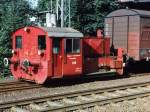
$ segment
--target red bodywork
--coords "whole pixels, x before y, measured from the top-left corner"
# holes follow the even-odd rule
[[[55,40],[54,37],[49,37],[47,32],[40,28],[36,27],[28,27],[19,29],[16,32],[15,31],[12,37],[13,43],[13,47],[14,53],[11,59],[11,69],[12,73],[16,79],[18,79],[22,78],[28,80],[35,81],[35,82],[40,84],[44,83],[47,79],[52,78],[60,78],[64,76],[69,76],[78,75],[82,74],[82,48],[81,49],[80,53],[74,54],[66,54],[64,50],[65,45],[64,47],[65,38],[63,37]],[[38,35],[45,35],[46,37],[46,50],[39,50],[38,47]],[[16,43],[16,36],[22,36],[22,48],[17,48],[15,47]],[[53,53],[53,46],[55,42],[56,40],[58,44],[59,47],[60,45],[60,49],[58,53]],[[30,66],[25,67],[24,68],[23,63],[26,59],[27,60],[30,62]],[[82,40],[80,40],[81,46],[79,47],[83,47],[82,46]],[[40,52],[40,56],[39,54]]]
[[[105,38],[102,36],[100,31],[98,31],[97,37],[85,37],[83,40],[84,56],[84,60],[85,64],[84,62],[85,69],[84,69],[85,71],[83,72],[87,73],[91,73],[97,71],[99,71],[101,69],[105,69],[112,70],[112,69],[116,70],[117,73],[121,75],[123,74],[123,62],[122,53],[123,49],[118,49],[118,51],[117,56],[110,56],[110,38]]]
[[[83,39],[79,37],[73,38],[76,36],[72,33],[68,33],[61,32],[63,30],[60,28],[56,28],[54,32],[52,27],[51,29],[53,36],[49,36],[51,34],[42,28],[36,27],[26,27],[24,28],[19,29],[12,34],[13,50],[13,55],[11,59],[10,58],[11,65],[11,69],[13,76],[14,74],[15,79],[24,79],[32,81],[34,81],[39,84],[43,84],[47,79],[57,78],[61,78],[67,76],[74,76],[86,74],[93,72],[98,72],[100,68],[106,67],[110,69],[117,69],[115,70],[120,74],[122,74],[122,72],[118,72],[122,70],[122,52],[120,49],[120,58],[119,56],[113,57],[110,56],[110,39],[108,38],[103,38],[99,33],[98,37],[87,37],[83,38]],[[39,38],[43,40],[44,40],[43,38],[45,38],[45,46],[47,47],[44,49],[39,49]],[[15,46],[19,43],[23,44],[22,45],[19,49]],[[60,34],[65,35],[61,37],[58,32],[57,34],[55,31],[60,31]],[[71,50],[69,46],[68,48],[68,44],[74,47]],[[17,40],[18,36],[22,38],[21,40]],[[76,35],[79,32],[75,32]],[[44,46],[44,43],[40,44]],[[74,51],[70,53],[70,50]],[[74,36],[69,37],[73,34]],[[66,34],[70,36],[67,37]],[[75,43],[71,45],[70,43]],[[70,28],[69,30],[66,31],[70,31]]]

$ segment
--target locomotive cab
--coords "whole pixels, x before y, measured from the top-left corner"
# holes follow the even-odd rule
[[[82,65],[83,61],[82,46],[82,40],[83,34],[73,29],[69,28],[61,28],[39,27],[35,27],[31,26],[33,27],[25,27],[17,30],[13,33],[12,37],[13,45],[13,49],[12,51],[13,55],[11,59],[10,58],[11,65],[11,69],[13,76],[14,74],[15,79],[24,79],[28,80],[33,81],[40,84],[44,83],[47,79],[56,78],[61,78],[65,76],[69,76],[80,75],[82,74]]]

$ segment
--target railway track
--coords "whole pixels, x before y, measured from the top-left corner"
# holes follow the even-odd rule
[[[9,92],[22,90],[29,89],[38,88],[42,87],[42,85],[38,85],[33,83],[26,82],[12,81],[10,82],[6,82],[0,83],[0,93]],[[134,75],[136,74],[131,75],[131,77],[135,77],[149,75],[149,73],[145,73],[143,74],[138,74]],[[88,79],[90,79],[90,76],[88,76]],[[100,76],[94,76],[97,77],[102,77]],[[87,78],[86,76],[85,79]]]
[[[7,92],[16,91],[28,89],[39,88],[42,86],[40,85],[35,84],[31,83],[33,84],[26,82],[12,81],[10,82],[6,82],[0,83],[0,93],[3,93]]]
[[[0,83],[0,93],[8,92],[15,91],[23,90],[28,89],[38,88],[42,87],[42,85],[34,84],[36,83],[23,82],[19,81],[21,82],[17,81],[12,81],[10,82],[6,82]],[[150,75],[149,73],[144,73],[142,74],[131,74],[130,77],[138,77],[143,76]],[[92,78],[91,77],[95,78],[99,77],[99,78],[103,76],[92,76],[94,75],[90,76],[84,77],[85,80],[88,79]],[[104,75],[108,76],[106,75],[111,74],[111,72],[103,75],[106,76]],[[113,72],[112,73],[113,75]]]
[[[121,102],[125,100],[129,100],[133,99],[146,97],[150,96],[150,82],[144,82],[146,83],[134,84],[130,85],[118,86],[112,88],[108,88],[88,90],[73,92],[69,93],[59,94],[47,96],[40,97],[28,99],[26,99],[15,101],[11,101],[0,104],[0,110],[4,111],[6,110],[10,110],[16,112],[31,112],[29,111],[44,112],[50,111],[55,112],[60,112],[64,111],[69,112],[83,110],[87,108],[91,108],[95,106],[100,106],[114,102]]]

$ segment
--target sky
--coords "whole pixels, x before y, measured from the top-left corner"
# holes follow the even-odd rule
[[[26,0],[30,2],[33,7],[36,7],[38,2],[38,0]]]

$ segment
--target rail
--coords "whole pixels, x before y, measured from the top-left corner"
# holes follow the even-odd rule
[[[42,87],[42,86],[37,84],[25,82],[13,81],[9,81],[11,82],[6,82],[0,83],[0,93],[9,92],[21,90],[29,89],[38,88]]]
[[[130,85],[118,86],[109,88],[105,88],[89,90],[85,90],[67,93],[62,94],[58,94],[40,97],[32,98],[28,99],[24,99],[15,101],[11,101],[3,103],[0,104],[0,110],[11,109],[9,110],[17,112],[22,111],[45,111],[45,112],[50,111],[55,112],[62,111],[66,111],[71,112],[69,111],[83,110],[86,108],[93,107],[97,105],[101,105],[108,104],[114,102],[120,102],[126,100],[134,99],[142,97],[146,97],[150,95],[150,82],[146,82],[142,83],[135,83]]]

